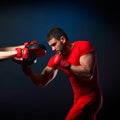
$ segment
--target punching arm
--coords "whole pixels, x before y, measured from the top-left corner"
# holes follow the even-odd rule
[[[54,69],[47,66],[43,69],[41,73],[39,74],[36,73],[31,70],[30,66],[26,65],[22,65],[23,72],[28,76],[29,76],[35,85],[40,87],[44,87],[54,79],[57,74],[57,70]]]

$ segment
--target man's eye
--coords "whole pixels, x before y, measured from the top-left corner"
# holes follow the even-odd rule
[[[57,44],[55,43],[53,44],[51,45],[54,46]]]

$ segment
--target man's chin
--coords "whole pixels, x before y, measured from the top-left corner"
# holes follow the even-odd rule
[[[59,51],[56,51],[57,54],[63,54]]]

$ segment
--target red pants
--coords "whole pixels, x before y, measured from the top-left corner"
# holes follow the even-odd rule
[[[76,101],[73,106],[68,113],[68,114],[65,120],[96,120],[96,116],[98,111],[101,107],[102,103],[102,99],[101,99],[102,97],[98,95],[96,98],[95,96],[95,98],[88,95],[89,96],[83,96]]]

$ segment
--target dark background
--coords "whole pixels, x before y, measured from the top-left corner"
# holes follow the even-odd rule
[[[98,56],[99,67],[100,75],[100,82],[104,98],[103,102],[103,106],[101,110],[98,115],[98,120],[114,120],[119,119],[119,109],[120,93],[119,95],[120,87],[119,66],[120,58],[119,53],[120,37],[119,35],[120,31],[119,27],[120,27],[119,19],[120,15],[118,2],[115,0],[107,1],[96,0],[98,1],[91,0],[57,1],[51,1],[43,0],[45,1],[31,0],[5,0],[0,3],[0,47],[13,46],[22,44],[26,41],[30,41],[35,39],[46,46],[48,51],[46,56],[39,59],[37,63],[31,66],[33,70],[39,73],[44,67],[52,54],[51,49],[48,45],[46,41],[46,35],[49,29],[56,26],[63,28],[68,35],[71,41],[81,39],[85,39],[90,41],[94,46],[97,52]],[[21,66],[15,63],[11,59],[0,62],[0,120],[6,120],[10,119],[15,120],[45,120],[49,119],[54,120],[64,120],[65,117],[72,104],[73,100],[73,96],[70,84],[68,78],[61,72],[59,72],[57,77],[50,84],[44,88],[39,88],[35,86],[29,78],[25,76],[21,69]]]

